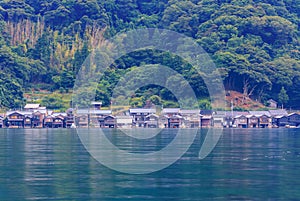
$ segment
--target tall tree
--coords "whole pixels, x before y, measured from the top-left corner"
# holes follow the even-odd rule
[[[284,87],[282,87],[278,95],[278,100],[281,105],[281,106],[283,110],[283,105],[287,103],[289,100],[289,96],[288,96],[286,91]]]

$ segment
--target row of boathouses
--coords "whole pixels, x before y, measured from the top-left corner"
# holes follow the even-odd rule
[[[57,113],[40,106],[39,104],[26,104],[22,111],[12,110],[0,115],[0,128],[64,128],[79,127],[83,128],[90,127],[113,128],[131,128],[135,127],[144,128],[190,128],[211,127],[256,128],[287,127],[296,127],[300,125],[300,114],[296,113],[289,113],[285,110],[253,111],[244,112],[234,111],[191,110],[186,110],[178,108],[165,108],[158,114],[155,108],[133,108],[128,111],[114,116],[112,110],[103,110],[99,108],[77,109],[69,109],[63,113]]]

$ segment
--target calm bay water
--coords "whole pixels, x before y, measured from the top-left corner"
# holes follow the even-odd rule
[[[205,135],[205,129],[201,131],[188,151],[179,161],[167,168],[158,172],[144,175],[130,175],[117,172],[102,165],[92,158],[81,143],[74,129],[44,129],[38,130],[24,129],[0,129],[0,200],[133,200],[250,200],[293,200],[300,199],[300,129],[231,129],[225,130],[217,146],[209,156],[202,160],[198,159],[199,149]],[[130,139],[121,135],[115,130],[107,130],[114,136],[111,140],[119,146],[124,147],[131,143]],[[171,141],[174,130],[170,129],[160,136],[162,144]],[[158,144],[151,141],[145,146],[146,150],[156,150]]]

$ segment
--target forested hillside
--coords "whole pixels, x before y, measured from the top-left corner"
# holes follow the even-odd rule
[[[234,90],[264,103],[271,98],[293,108],[300,108],[300,34],[299,30],[300,0],[126,0],[0,0],[0,107],[7,108],[17,108],[26,102],[23,93],[34,89],[39,90],[68,92],[72,89],[76,75],[83,62],[92,49],[99,47],[104,39],[111,37],[120,32],[140,28],[158,28],[169,29],[192,37],[210,54],[223,76],[225,89]],[[201,107],[209,107],[206,100],[208,93],[202,80],[199,75],[188,73],[189,65],[185,64],[180,58],[176,58],[164,53],[150,50],[131,54],[115,62],[119,65],[112,66],[105,79],[101,80],[98,86],[96,98],[103,101],[107,106],[110,102],[111,91],[120,76],[129,68],[143,64],[158,63],[170,66],[184,75],[191,84],[196,93]],[[166,89],[155,87],[146,87],[139,91],[132,97],[131,104],[137,106],[143,106],[149,100],[157,104],[163,104],[167,106],[176,106],[175,99]],[[282,89],[286,90],[289,100],[281,99]]]

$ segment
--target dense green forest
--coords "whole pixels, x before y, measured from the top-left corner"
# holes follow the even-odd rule
[[[72,89],[76,75],[82,64],[93,48],[99,47],[104,39],[111,37],[118,33],[137,28],[160,28],[172,30],[193,38],[208,52],[222,74],[224,81],[224,85],[227,90],[234,90],[264,103],[271,98],[293,108],[300,108],[300,42],[299,38],[300,10],[300,0],[0,0],[0,108],[17,108],[25,103],[24,91],[39,90],[68,92]],[[207,90],[200,76],[192,73],[182,59],[174,57],[163,52],[150,50],[132,53],[118,60],[115,65],[111,66],[105,78],[98,83],[96,99],[103,101],[104,105],[109,105],[112,89],[124,72],[141,64],[161,64],[169,66],[178,71],[189,81],[199,99],[199,105],[203,108],[209,107]],[[143,106],[150,100],[156,104],[162,104],[166,106],[176,106],[176,100],[172,94],[164,88],[149,86],[137,91],[130,101],[133,106]],[[55,108],[59,102],[55,97],[46,97],[41,101],[47,106]],[[283,90],[287,95],[289,99],[282,99]]]

